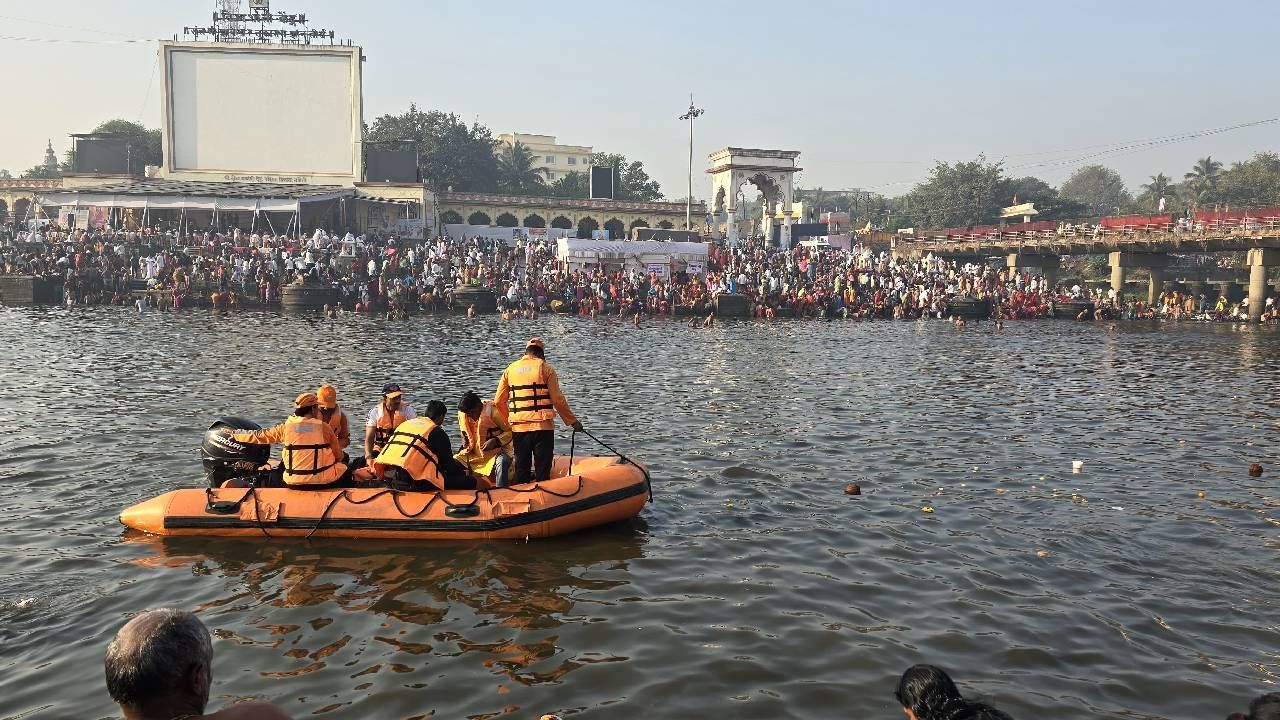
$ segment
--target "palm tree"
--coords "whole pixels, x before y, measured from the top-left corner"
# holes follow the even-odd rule
[[[1185,185],[1194,206],[1199,206],[1212,200],[1212,196],[1221,178],[1223,165],[1220,161],[1214,161],[1210,155],[1197,161],[1192,170],[1184,175]]]
[[[513,144],[505,147],[499,155],[499,187],[505,193],[520,195],[546,195],[547,186],[543,169],[534,168],[534,156],[527,146],[518,141]]]
[[[1159,206],[1159,202],[1163,197],[1167,202],[1176,197],[1177,187],[1170,178],[1162,173],[1150,177],[1151,182],[1141,185],[1142,193],[1138,199],[1139,203],[1148,210],[1156,210]]]

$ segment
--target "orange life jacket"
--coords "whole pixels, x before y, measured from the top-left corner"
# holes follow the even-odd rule
[[[385,403],[379,405],[379,412],[374,432],[373,451],[375,455],[382,449],[391,435],[405,421],[402,404],[400,409],[394,412],[388,412]]]
[[[501,443],[503,431],[495,419],[497,412],[497,407],[492,400],[483,401],[479,419],[474,421],[464,413],[458,412],[463,431],[466,435],[468,444],[467,448],[473,456],[488,458],[502,451],[510,455],[513,451],[510,441],[503,443],[500,449],[488,451],[481,450],[490,439],[498,439]]]
[[[427,417],[417,417],[401,423],[389,436],[382,451],[377,456],[375,464],[401,467],[414,481],[431,483],[440,489],[444,489],[444,477],[439,468],[439,459],[428,447],[427,438],[437,425]]]
[[[526,356],[508,366],[506,373],[510,392],[508,402],[509,420],[513,425],[554,421],[555,411],[544,369],[545,362],[539,358]]]
[[[284,471],[283,480],[289,485],[322,485],[337,481],[346,471],[347,467],[341,461],[341,457],[335,457],[323,430],[328,426],[319,419],[293,416],[285,423],[281,440]]]

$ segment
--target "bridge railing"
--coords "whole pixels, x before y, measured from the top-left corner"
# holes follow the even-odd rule
[[[1230,236],[1244,236],[1257,233],[1280,232],[1280,216],[1264,216],[1195,222],[1184,225],[1177,223],[1150,223],[1107,227],[1092,224],[1066,225],[1050,230],[1019,231],[1010,226],[1000,229],[977,228],[966,232],[926,231],[907,241],[927,245],[951,245],[975,242],[989,242],[1024,241],[1036,243],[1043,240],[1089,239],[1096,240],[1114,239],[1173,234],[1189,237]]]

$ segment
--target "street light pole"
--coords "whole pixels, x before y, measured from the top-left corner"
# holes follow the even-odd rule
[[[688,194],[686,200],[686,230],[692,230],[691,219],[692,187],[693,136],[693,120],[704,113],[706,111],[696,107],[693,102],[693,97],[691,93],[689,107],[686,113],[678,117],[679,120],[689,120],[689,126],[688,180]]]

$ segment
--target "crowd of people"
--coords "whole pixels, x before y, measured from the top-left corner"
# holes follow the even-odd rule
[[[284,286],[295,282],[338,287],[340,300],[327,313],[378,312],[396,316],[453,309],[455,290],[468,285],[493,290],[504,318],[528,317],[541,313],[669,317],[675,315],[705,316],[714,312],[716,296],[726,293],[744,295],[751,317],[847,318],[856,320],[947,318],[961,303],[999,320],[1062,316],[1066,312],[1081,319],[1188,318],[1231,320],[1247,317],[1247,299],[1233,302],[1224,296],[1192,296],[1174,289],[1152,304],[1077,282],[1051,283],[1043,276],[931,256],[906,260],[859,245],[849,249],[798,246],[787,250],[749,242],[733,247],[713,244],[703,273],[567,267],[557,259],[554,244],[538,239],[519,239],[515,244],[479,238],[412,240],[378,236],[332,235],[320,230],[303,237],[230,231],[178,234],[152,229],[131,232],[66,230],[51,226],[0,249],[0,272],[40,276],[62,283],[66,305],[135,303],[173,309],[192,304],[222,306],[278,303]],[[1280,304],[1268,297],[1263,320],[1280,322]]]
[[[206,718],[210,720],[287,720],[290,716],[276,704],[257,701],[240,702],[206,715],[213,677],[213,642],[207,626],[193,613],[169,608],[143,611],[124,624],[107,646],[104,664],[108,692],[127,720],[149,720],[153,718]],[[893,697],[908,720],[1011,720],[1011,716],[988,703],[964,696],[946,671],[932,665],[918,664],[905,670],[893,691]],[[1226,720],[1280,720],[1280,693],[1270,693],[1253,699],[1248,713],[1232,713]],[[560,720],[555,716],[543,716],[543,720]]]

